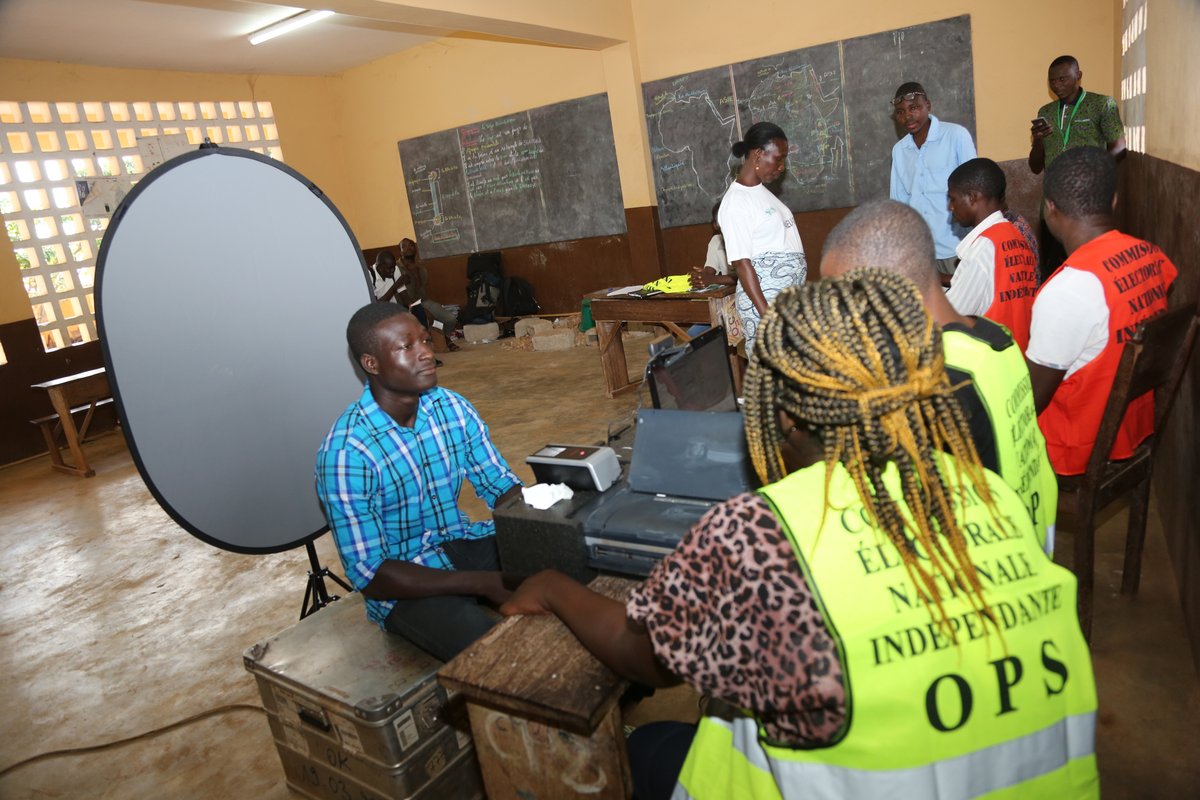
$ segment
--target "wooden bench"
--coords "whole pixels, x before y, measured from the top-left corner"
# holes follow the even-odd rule
[[[111,392],[104,367],[32,385],[32,388],[46,391],[56,414],[31,420],[43,433],[54,469],[87,478],[96,474],[88,465],[81,446],[97,408],[112,402]],[[61,434],[75,462],[69,465],[64,461],[57,437]],[[77,429],[74,418],[75,413],[85,413],[82,426]]]
[[[593,657],[560,621],[552,616],[509,617],[440,670],[439,682],[465,697],[488,800],[527,800],[531,798],[586,798],[623,800],[631,795],[631,786],[619,700],[628,684]],[[636,581],[603,575],[588,584],[595,591],[622,601]]]
[[[63,425],[57,413],[30,420],[31,424],[39,427],[45,439],[48,449],[52,451],[60,448],[58,441],[63,432]],[[87,435],[95,411],[112,403],[114,398],[108,397],[84,405],[80,405],[70,409],[70,414],[74,417],[79,414],[84,413],[82,423],[77,426],[80,443],[88,441]]]

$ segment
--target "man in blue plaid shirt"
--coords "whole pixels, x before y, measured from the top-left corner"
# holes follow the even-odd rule
[[[494,625],[493,616],[478,603],[481,598],[497,606],[511,594],[502,584],[492,521],[473,522],[458,508],[457,500],[464,476],[491,509],[519,490],[521,483],[492,443],[487,428],[471,404],[460,395],[437,386],[436,366],[427,331],[412,314],[395,304],[373,303],[355,313],[346,329],[350,349],[369,379],[362,396],[338,418],[317,454],[315,484],[350,583],[364,594],[368,616],[390,632],[398,633],[442,660],[450,659]]]

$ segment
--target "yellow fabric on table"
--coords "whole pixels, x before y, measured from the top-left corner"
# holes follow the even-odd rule
[[[647,283],[643,286],[643,291],[660,291],[664,293],[684,293],[692,290],[690,278],[688,274],[667,276],[651,282]]]

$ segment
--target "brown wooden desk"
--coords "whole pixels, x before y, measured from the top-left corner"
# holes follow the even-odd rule
[[[591,315],[597,326],[600,355],[607,385],[607,395],[610,397],[638,386],[640,382],[630,381],[621,333],[622,323],[630,321],[646,322],[662,325],[675,335],[687,339],[686,332],[680,325],[702,324],[723,325],[722,309],[731,305],[734,286],[709,291],[659,295],[651,298],[637,299],[607,296],[606,290],[584,295],[590,302]],[[733,313],[730,307],[726,313]]]
[[[441,669],[438,676],[443,685],[465,696],[474,740],[489,800],[514,800],[530,798],[586,798],[625,800],[632,791],[618,699],[628,685],[589,653],[562,623],[552,616],[509,617]],[[605,575],[589,583],[590,588],[622,601],[636,581]]]
[[[82,428],[85,432],[98,402],[112,396],[104,367],[32,385],[32,388],[47,391],[53,407],[58,416],[66,443],[74,461],[73,465],[65,463],[60,449],[52,434],[46,436],[53,468],[64,472],[85,477],[94,476],[94,471],[88,465],[82,449],[80,432],[75,425],[71,412],[74,406],[88,404],[88,408]]]

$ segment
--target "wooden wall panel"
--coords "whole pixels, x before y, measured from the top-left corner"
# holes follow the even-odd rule
[[[1195,663],[1200,669],[1200,346],[1193,353],[1189,370],[1184,379],[1166,431],[1160,433],[1154,480],[1155,495],[1175,572]],[[1200,173],[1150,156],[1130,152],[1121,168],[1118,208],[1119,229],[1158,244],[1174,262],[1180,273],[1169,299],[1172,306],[1200,296]]]
[[[685,274],[691,267],[702,265],[707,251],[707,244],[712,235],[711,224],[667,228],[662,232],[665,254],[666,274]],[[851,209],[844,208],[798,213],[795,217],[807,258],[809,280],[816,280],[819,275],[817,270],[824,242],[831,230]]]
[[[648,282],[662,276],[662,243],[657,221],[657,209],[653,207],[626,209],[627,234],[511,248],[502,251],[502,268],[505,275],[523,278],[533,286],[536,297],[546,315],[579,312],[583,294],[605,288]],[[429,273],[429,296],[445,304],[465,304],[467,255],[424,260]],[[379,249],[387,249],[398,255],[398,247],[365,249],[364,254],[370,266]]]

